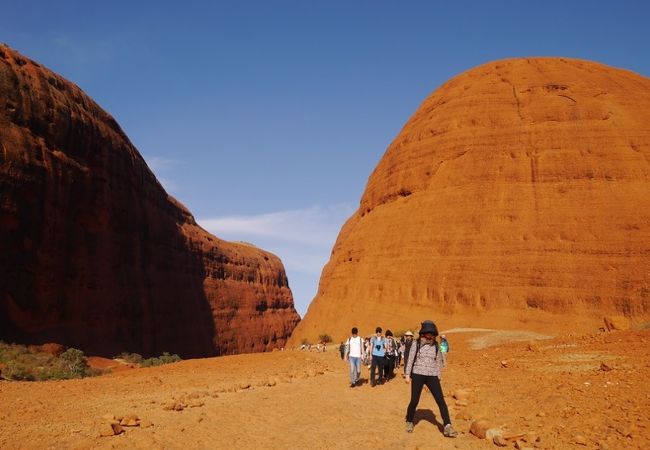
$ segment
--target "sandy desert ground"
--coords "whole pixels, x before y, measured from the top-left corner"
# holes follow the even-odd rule
[[[417,412],[415,431],[411,434],[404,431],[404,413],[409,397],[409,387],[399,376],[383,386],[371,388],[368,383],[354,389],[348,386],[347,367],[333,346],[325,353],[289,351],[192,360],[155,368],[124,370],[100,377],[58,382],[0,382],[0,448],[5,449],[231,449],[481,449],[498,448],[494,443],[476,437],[469,432],[472,421],[483,417],[509,437],[508,448],[571,449],[650,449],[650,331],[621,331],[606,333],[564,335],[540,340],[542,335],[522,332],[456,329],[448,332],[452,349],[442,383],[455,427],[461,433],[457,439],[444,439],[438,428],[439,413],[426,388]],[[138,426],[124,426],[120,435],[100,437],[113,418],[129,422]]]

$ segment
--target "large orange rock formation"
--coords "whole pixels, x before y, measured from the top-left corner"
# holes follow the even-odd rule
[[[0,339],[32,343],[54,341],[104,355],[127,351],[150,355],[168,351],[188,357],[268,350],[283,345],[299,320],[281,261],[276,256],[252,246],[221,241],[199,227],[188,210],[166,193],[114,119],[73,84],[5,46],[0,48]]]
[[[650,80],[634,73],[587,61],[556,58],[529,58],[493,62],[468,71],[447,82],[425,100],[392,143],[370,177],[359,208],[342,229],[321,278],[319,290],[306,315],[292,336],[293,343],[327,332],[337,339],[347,334],[352,325],[360,326],[365,335],[377,326],[411,327],[425,317],[438,320],[446,326],[468,324],[515,326],[521,325],[591,327],[602,324],[603,313],[642,317],[650,313]]]

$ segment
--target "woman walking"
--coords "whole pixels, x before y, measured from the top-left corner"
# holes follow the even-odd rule
[[[439,409],[443,423],[443,433],[445,437],[455,438],[458,434],[451,425],[449,414],[440,383],[440,373],[443,366],[443,357],[436,340],[438,333],[437,326],[431,321],[427,320],[422,322],[418,340],[411,347],[406,364],[406,382],[411,384],[411,396],[406,415],[406,432],[412,432],[414,425],[413,420],[424,384],[429,388]]]

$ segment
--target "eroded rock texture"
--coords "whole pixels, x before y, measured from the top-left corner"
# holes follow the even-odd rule
[[[327,332],[336,337],[347,334],[351,325],[361,325],[363,335],[374,331],[375,325],[411,327],[425,317],[440,320],[445,326],[468,324],[515,326],[527,321],[554,326],[589,327],[601,325],[604,311],[638,318],[650,314],[650,80],[635,73],[581,60],[543,58],[500,61],[480,66],[449,81],[428,97],[394,140],[369,179],[359,210],[350,218],[341,231],[328,264],[323,270],[318,293],[294,335],[293,341]]]
[[[252,246],[221,241],[198,226],[189,211],[166,193],[116,122],[76,86],[5,46],[0,48],[0,339],[21,342],[58,342],[103,355],[126,351],[152,355],[167,351],[187,357],[270,350],[283,345],[299,320],[281,261],[276,256]]]

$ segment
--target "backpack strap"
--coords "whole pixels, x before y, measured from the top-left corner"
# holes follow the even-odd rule
[[[415,363],[419,353],[420,347],[420,339],[418,338],[415,343],[416,343],[415,354],[414,352],[413,361],[410,368],[411,372],[411,376],[412,375],[412,371],[414,367]],[[413,351],[412,345],[411,347],[411,351]]]

